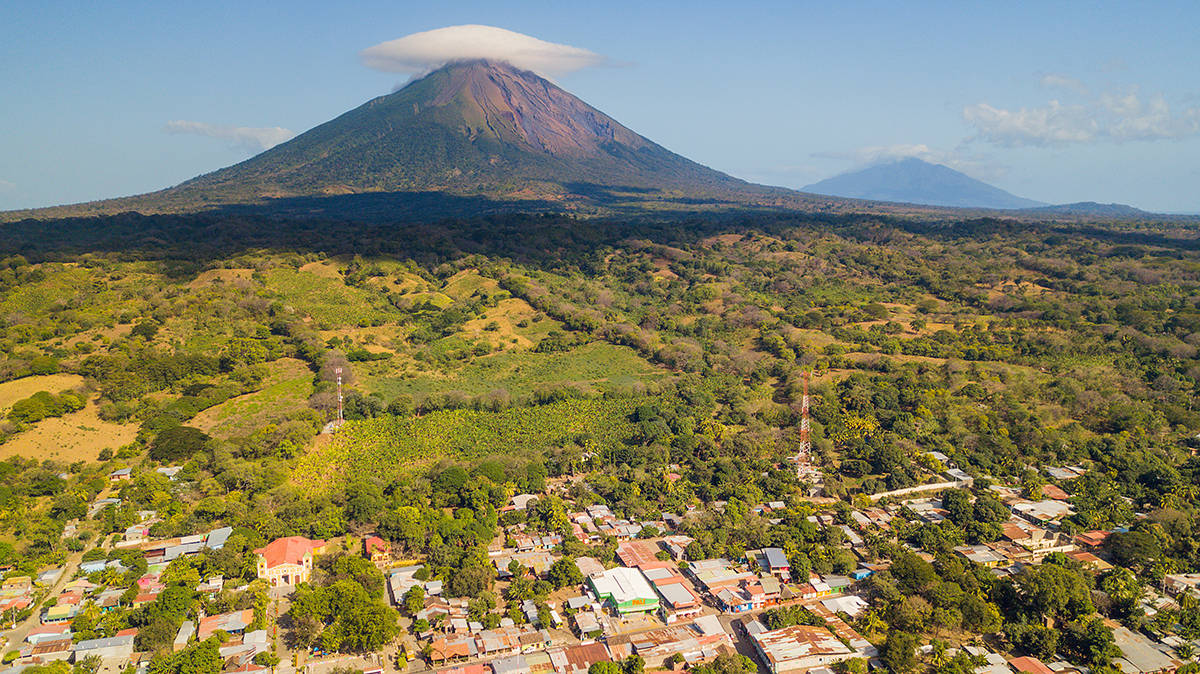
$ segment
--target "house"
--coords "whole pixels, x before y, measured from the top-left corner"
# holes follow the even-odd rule
[[[201,619],[197,632],[197,641],[204,641],[219,630],[232,635],[242,634],[254,622],[254,609],[243,610],[211,616]]]
[[[1078,562],[1088,569],[1098,572],[1102,572],[1113,569],[1113,565],[1102,559],[1090,552],[1084,551],[1074,551],[1066,553],[1067,557]]]
[[[469,635],[448,635],[436,637],[431,643],[429,658],[431,662],[444,662],[452,660],[472,658],[477,657],[479,653],[475,638]]]
[[[218,550],[222,549],[234,530],[230,527],[223,527],[210,532],[206,535],[204,541],[204,547],[213,550]]]
[[[404,595],[414,586],[424,586],[423,581],[417,580],[415,576],[422,566],[410,566],[392,569],[388,577],[388,585],[393,603],[398,605],[402,604]]]
[[[553,644],[552,639],[548,631],[541,629],[541,630],[521,632],[518,636],[518,640],[520,647],[522,653],[543,652]]]
[[[1173,596],[1178,595],[1184,592],[1189,592],[1196,596],[1200,596],[1200,574],[1192,573],[1194,574],[1170,574],[1165,576],[1164,582],[1165,590]]]
[[[637,567],[657,560],[658,545],[646,540],[623,541],[617,546],[616,557],[621,564],[628,567]]]
[[[371,536],[364,539],[363,544],[363,553],[366,558],[375,563],[384,563],[390,560],[391,556],[391,547],[389,543],[378,536]]]
[[[605,644],[597,642],[548,651],[555,673],[560,674],[585,674],[593,663],[611,661],[611,657]]]
[[[1074,511],[1068,503],[1051,499],[1045,499],[1037,502],[1024,501],[1016,503],[1012,506],[1014,513],[1030,522],[1044,526],[1055,527],[1059,521]]]
[[[657,611],[660,606],[657,593],[639,570],[626,567],[617,567],[587,578],[587,582],[598,599],[609,602],[620,615]]]
[[[1094,530],[1075,535],[1075,541],[1080,547],[1087,550],[1096,550],[1102,548],[1111,534],[1109,531]]]
[[[53,624],[51,625],[43,625],[33,628],[26,636],[24,640],[31,644],[37,644],[52,641],[58,641],[64,639],[71,639],[72,635],[70,624]]]
[[[67,622],[73,619],[77,614],[79,610],[78,601],[67,603],[59,603],[44,610],[41,617],[42,624],[50,624]],[[62,595],[59,596],[61,601]]]
[[[257,569],[258,577],[268,581],[271,586],[283,585],[288,587],[309,581],[312,568],[312,556],[324,552],[325,540],[314,541],[300,536],[293,536],[276,540],[262,548],[255,550],[258,556]]]
[[[791,578],[790,571],[790,565],[787,558],[782,549],[778,548],[764,548],[746,552],[747,561],[755,564],[764,572],[769,573],[784,582],[790,582]]]
[[[123,468],[114,471],[109,474],[110,482],[127,481],[131,479],[132,468]]]
[[[530,667],[523,655],[518,654],[510,656],[498,658],[491,661],[491,666],[494,674],[531,674]]]
[[[38,574],[36,582],[39,585],[47,586],[52,585],[57,582],[63,573],[63,569],[59,568],[52,568],[41,572]]]
[[[13,576],[6,578],[0,586],[0,592],[8,593],[13,592],[27,592],[31,590],[34,582],[30,576]]]
[[[195,634],[196,630],[195,623],[190,620],[185,620],[181,625],[172,645],[174,653],[184,649]]]
[[[101,511],[110,506],[117,507],[121,504],[121,499],[114,497],[108,497],[104,498],[98,499],[89,506],[87,514],[89,518],[93,517]]]
[[[968,561],[990,568],[999,566],[1004,563],[1006,559],[987,546],[981,545],[965,545],[955,547],[954,551]]]
[[[576,629],[581,639],[587,639],[590,635],[599,634],[603,630],[596,613],[588,611],[580,611],[573,616],[575,623]]]
[[[1067,501],[1070,497],[1063,489],[1053,484],[1047,484],[1042,487],[1042,494],[1044,498],[1061,501]]]
[[[516,511],[523,511],[527,510],[530,504],[540,498],[536,495],[530,494],[517,494],[512,497],[507,505],[501,508],[501,512]]]
[[[90,657],[99,657],[102,661],[117,660],[128,660],[133,654],[135,635],[128,634],[126,635],[80,641],[75,645],[73,657],[74,662],[79,663]]]
[[[594,575],[603,573],[605,569],[603,565],[596,559],[589,557],[576,557],[575,563],[582,576],[586,578]]]
[[[869,607],[869,603],[862,598],[856,595],[846,595],[822,600],[821,603],[828,611],[835,614],[839,612],[845,613],[852,618],[856,618],[864,612]]]
[[[668,667],[667,661],[677,654],[683,657],[686,663],[693,664],[714,658],[721,653],[733,650],[733,642],[715,616],[706,616],[689,625],[670,627],[643,632],[616,639],[610,639],[610,643],[627,639],[632,647],[632,652],[643,658],[648,668]]]
[[[827,629],[804,625],[795,625],[776,630],[761,632],[752,636],[755,649],[761,660],[771,674],[806,670],[827,665],[845,660],[855,656],[855,652],[845,645]]]
[[[42,642],[29,648],[28,655],[43,662],[59,661],[69,659],[73,652],[73,644],[70,638]],[[23,656],[26,653],[22,651]]]
[[[497,555],[493,560],[499,578],[507,578],[511,576],[509,569],[512,561],[517,561],[523,568],[532,569],[535,575],[540,577],[545,575],[549,569],[558,558],[549,552],[538,550],[533,550],[525,552],[520,552],[510,555]]]
[[[705,591],[714,596],[722,588],[739,586],[743,581],[755,577],[751,573],[735,569],[727,559],[713,559],[689,562],[687,568],[688,573],[698,584]]]
[[[1033,657],[1026,656],[1010,659],[1007,663],[1012,669],[1021,674],[1056,674],[1051,669],[1038,659]]]
[[[1175,671],[1181,663],[1171,658],[1147,638],[1130,630],[1123,626],[1118,625],[1113,628],[1113,635],[1116,645],[1121,651],[1123,657],[1113,662],[1126,674],[1158,674]]]
[[[671,624],[699,615],[704,608],[700,598],[684,582],[669,582],[667,583],[655,583],[654,586],[662,600],[660,612],[665,622]]]

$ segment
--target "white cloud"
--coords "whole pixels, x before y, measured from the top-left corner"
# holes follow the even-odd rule
[[[1040,107],[1008,109],[981,102],[963,107],[963,119],[977,131],[970,140],[981,139],[1006,147],[1035,146],[1055,146],[1106,141],[1116,142],[1131,141],[1174,140],[1200,134],[1200,107],[1189,107],[1174,115],[1165,97],[1158,93],[1145,100],[1134,90],[1123,93],[1107,92],[1079,103],[1063,103],[1055,99]],[[1042,78],[1044,84],[1050,75]]]
[[[1089,142],[1095,139],[1101,129],[1086,106],[1076,105],[1063,106],[1058,100],[1051,100],[1048,105],[1037,108],[1022,108],[1018,110],[1009,110],[995,107],[985,103],[966,106],[963,111],[963,118],[976,128],[977,136],[1006,147],[1029,145],[1056,145]]]
[[[6,191],[4,192],[12,191],[16,190],[17,186],[15,183],[5,180],[0,179],[0,191]]]
[[[548,77],[554,77],[607,62],[605,57],[582,48],[548,42],[523,34],[496,27],[480,25],[459,25],[413,34],[364,49],[360,55],[364,65],[381,71],[420,74],[454,61],[476,59],[488,59],[505,61],[518,68],[533,71]]]
[[[1045,75],[1039,80],[1042,87],[1054,89],[1060,89],[1080,95],[1087,95],[1089,90],[1086,84],[1077,79],[1064,75],[1050,73]]]
[[[232,146],[254,154],[271,148],[295,136],[295,132],[281,127],[256,128],[225,125],[215,125],[196,121],[176,120],[167,123],[163,128],[167,133],[199,135],[229,141]]]

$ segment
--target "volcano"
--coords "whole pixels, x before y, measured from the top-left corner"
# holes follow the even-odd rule
[[[602,188],[621,190],[664,191],[695,196],[768,195],[773,190],[742,181],[682,157],[641,136],[542,77],[499,61],[476,60],[452,63],[243,162],[198,177],[171,188],[136,198],[152,206],[157,201],[178,205],[251,203],[280,198],[382,192],[439,192],[561,198]]]

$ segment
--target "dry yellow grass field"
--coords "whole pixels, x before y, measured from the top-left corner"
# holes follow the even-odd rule
[[[8,409],[17,401],[30,396],[40,391],[47,391],[51,393],[58,393],[82,385],[84,378],[73,374],[52,374],[26,377],[7,382],[0,383],[0,415],[7,413]]]
[[[116,424],[99,419],[97,406],[92,402],[85,409],[61,417],[44,419],[30,429],[14,436],[0,446],[0,459],[17,456],[41,460],[50,459],[67,462],[82,461],[95,461],[100,451],[106,448],[114,450],[133,441],[137,434],[138,424]]]

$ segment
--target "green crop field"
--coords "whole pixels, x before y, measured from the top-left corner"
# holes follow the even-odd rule
[[[443,458],[465,459],[496,453],[517,453],[529,456],[553,446],[575,441],[589,448],[599,448],[623,441],[633,435],[633,424],[627,418],[638,403],[637,399],[592,399],[563,401],[540,406],[514,408],[497,412],[460,409],[437,411],[421,417],[383,417],[347,423],[332,440],[300,458],[294,476],[296,483],[311,489],[328,488],[332,479],[372,478],[386,481],[412,469],[427,466]]]
[[[449,376],[444,370],[424,375],[398,377],[386,376],[372,377],[366,382],[370,389],[381,394],[388,400],[400,394],[419,395],[447,391],[461,391],[471,394],[485,393],[497,389],[505,389],[515,395],[530,393],[542,385],[565,382],[584,382],[601,391],[609,391],[641,381],[655,380],[669,375],[667,371],[646,361],[631,348],[601,342],[584,345],[561,353],[503,352],[475,359]]]
[[[310,317],[321,327],[347,325],[369,325],[390,314],[390,306],[383,295],[345,285],[341,280],[286,268],[276,268],[266,272],[267,287],[280,295],[289,306]]]
[[[293,359],[282,359],[271,364],[271,376],[261,390],[233,398],[203,411],[190,423],[219,437],[227,437],[249,433],[262,424],[264,420],[285,417],[305,408],[307,399],[313,388],[313,376],[303,362]]]

